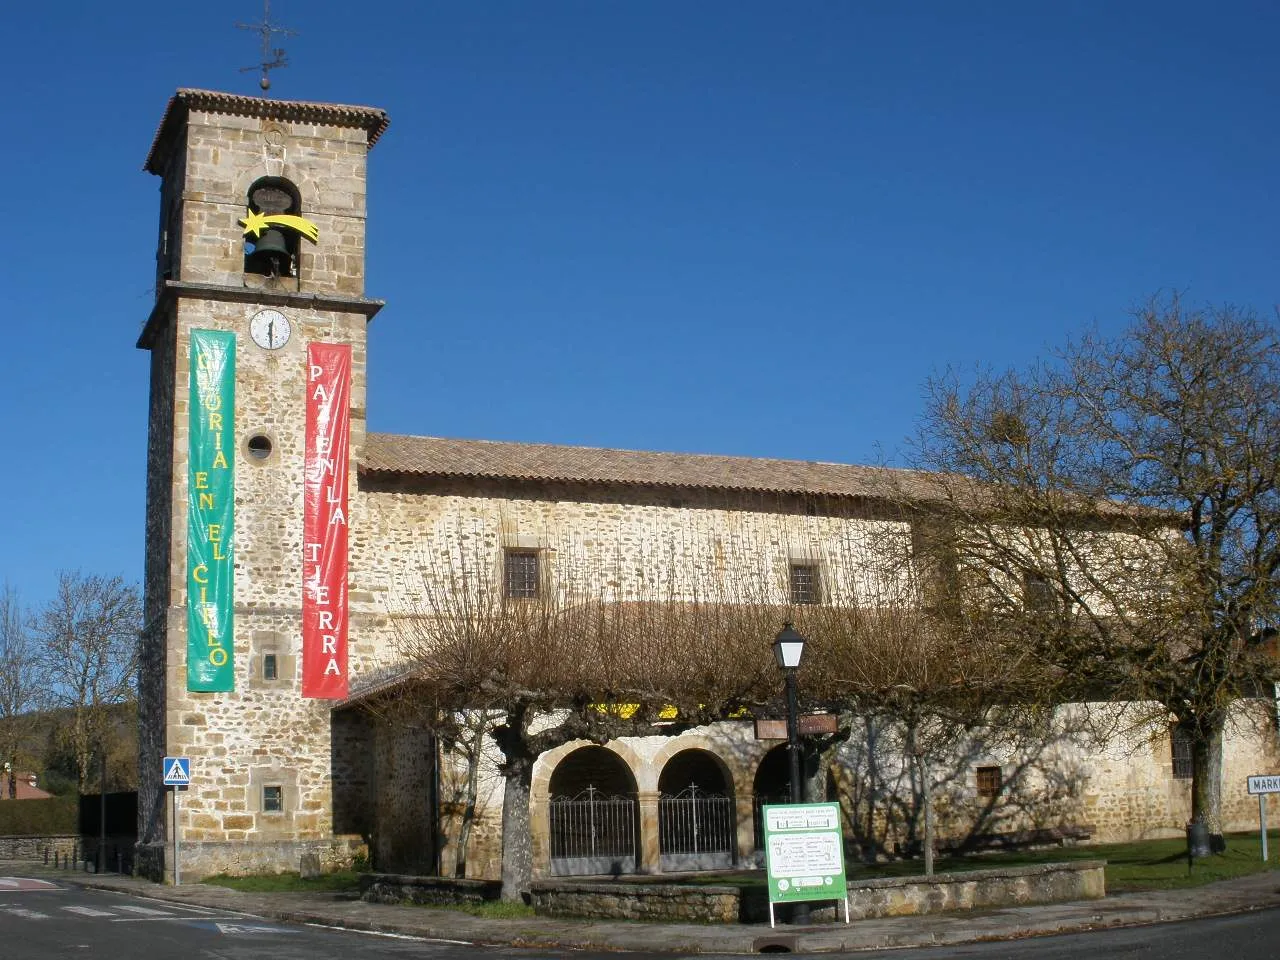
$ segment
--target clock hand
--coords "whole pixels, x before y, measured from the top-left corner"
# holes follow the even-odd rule
[[[268,323],[268,343],[274,346],[275,341],[274,338],[274,319],[270,319]]]

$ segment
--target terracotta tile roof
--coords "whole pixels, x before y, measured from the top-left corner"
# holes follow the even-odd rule
[[[523,480],[820,495],[843,497],[877,497],[910,489],[923,496],[929,487],[924,475],[913,471],[818,462],[691,454],[646,452],[554,445],[451,439],[369,433],[360,470],[366,473]]]
[[[0,774],[0,800],[13,799],[21,800],[49,798],[53,795],[37,787],[37,778],[35,774],[23,772],[17,774],[11,779],[9,774]],[[15,793],[14,797],[10,796],[11,788]]]
[[[179,88],[170,100],[154,138],[143,169],[152,173],[160,174],[159,156],[170,135],[186,118],[190,110],[201,110],[234,115],[362,128],[368,133],[368,145],[371,149],[390,123],[389,115],[383,110],[365,106],[271,99],[189,88]]]

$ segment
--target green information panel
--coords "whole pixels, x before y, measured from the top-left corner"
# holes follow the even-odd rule
[[[839,803],[812,803],[808,804],[768,805],[763,806],[765,848],[771,920],[773,904],[818,900],[840,900],[846,902],[846,923],[848,919],[847,895]]]

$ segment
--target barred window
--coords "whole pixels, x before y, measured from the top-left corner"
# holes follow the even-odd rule
[[[1045,612],[1054,610],[1057,606],[1054,588],[1048,578],[1036,571],[1030,570],[1023,570],[1023,602],[1025,610]]]
[[[1189,731],[1177,725],[1173,725],[1170,730],[1172,769],[1172,774],[1175,779],[1191,779],[1193,775],[1192,737]]]
[[[278,680],[278,662],[276,654],[265,654],[263,658],[263,678],[266,680]]]
[[[533,550],[507,550],[504,554],[504,596],[509,599],[536,599],[539,595],[539,554]]]
[[[976,777],[977,793],[980,798],[994,798],[999,794],[1002,783],[1002,771],[1000,766],[983,766],[976,769]]]
[[[790,590],[791,604],[816,604],[821,602],[821,586],[818,566],[809,564],[791,564],[790,569]]]
[[[268,785],[263,787],[263,793],[262,808],[264,812],[284,812],[284,802],[283,787],[278,785]]]

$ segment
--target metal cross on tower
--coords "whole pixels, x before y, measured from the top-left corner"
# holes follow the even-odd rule
[[[262,21],[256,24],[236,23],[236,27],[257,32],[261,40],[261,62],[255,65],[241,68],[240,73],[261,70],[260,86],[264,91],[270,88],[269,70],[286,67],[288,63],[284,48],[272,48],[272,34],[278,34],[285,38],[297,36],[297,32],[274,25],[271,21],[270,0],[264,0],[264,13]]]

